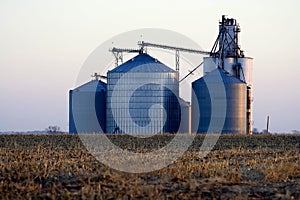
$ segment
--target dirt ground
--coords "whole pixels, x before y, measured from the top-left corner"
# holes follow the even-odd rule
[[[134,174],[117,171],[97,161],[86,149],[77,135],[43,135],[0,135],[0,199],[136,199],[300,199],[300,135],[254,135],[250,136],[236,135],[222,135],[210,153],[204,157],[199,157],[199,149],[204,139],[204,135],[197,135],[192,144],[180,159],[165,168],[148,173]],[[108,138],[115,144],[122,148],[137,152],[152,151],[160,148],[169,143],[175,135],[159,135],[146,139],[137,139],[124,135],[112,135]]]

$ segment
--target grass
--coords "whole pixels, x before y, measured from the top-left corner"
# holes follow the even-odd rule
[[[133,174],[116,171],[100,163],[89,153],[76,135],[0,135],[0,199],[27,199],[31,198],[58,199],[80,199],[84,198],[109,199],[186,199],[198,198],[211,199],[217,198],[230,199],[285,199],[300,199],[300,135],[255,135],[251,136],[237,135],[222,135],[212,151],[204,158],[199,157],[199,149],[205,136],[198,135],[188,150],[179,160],[165,168],[153,172],[140,174]],[[150,151],[162,147],[172,139],[173,135],[161,135],[146,139],[137,139],[124,135],[109,136],[110,140],[121,147],[135,151]]]

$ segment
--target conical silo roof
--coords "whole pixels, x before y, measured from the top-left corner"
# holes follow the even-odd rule
[[[212,71],[206,75],[199,79],[193,82],[193,84],[198,84],[203,82],[208,83],[215,83],[220,82],[220,77],[221,77],[224,84],[244,84],[246,83],[242,81],[234,76],[230,75],[227,71],[218,68]]]
[[[92,80],[74,89],[74,91],[79,92],[93,92],[102,91],[102,90],[106,91],[107,87],[107,84],[99,80]]]
[[[119,66],[108,72],[113,73],[118,73],[137,72],[176,72],[176,71],[170,68],[156,59],[145,53],[143,53],[136,56]]]

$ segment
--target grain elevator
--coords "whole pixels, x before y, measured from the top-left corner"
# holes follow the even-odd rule
[[[240,26],[235,19],[222,16],[219,26],[218,36],[210,51],[205,51],[187,48],[151,43],[142,41],[138,42],[139,49],[115,48],[110,49],[116,60],[116,66],[106,72],[105,82],[96,79],[70,91],[69,96],[69,133],[83,133],[94,132],[116,134],[124,134],[128,133],[139,134],[168,133],[219,133],[248,134],[252,133],[252,58],[245,56],[240,44]],[[202,63],[185,75],[179,74],[179,58],[180,52],[193,53],[205,55]],[[147,51],[147,47],[169,50],[175,52],[176,67],[170,67],[150,55]],[[191,102],[185,101],[186,97],[179,96],[181,88],[181,82],[189,76],[193,76],[193,71],[203,69],[203,76],[190,83],[191,89]],[[123,53],[137,53],[123,64]]]
[[[251,95],[252,85],[252,58],[246,57],[241,49],[239,33],[241,32],[240,27],[236,20],[237,19],[227,18],[223,14],[222,20],[219,24],[219,34],[214,44],[209,57],[204,57],[203,66],[204,77],[201,78],[192,83],[192,89],[194,90],[194,94],[192,104],[193,117],[200,120],[192,120],[192,132],[202,133],[206,133],[212,120],[218,120],[219,116],[216,111],[216,115],[211,115],[211,100],[223,98],[226,103],[225,120],[222,133],[243,133],[252,134],[252,99]],[[219,84],[224,84],[225,92],[224,96],[217,95],[211,97],[208,91],[208,83],[212,86],[212,90]],[[216,73],[220,73],[221,79],[216,77]],[[197,106],[194,100],[198,100],[199,108]]]

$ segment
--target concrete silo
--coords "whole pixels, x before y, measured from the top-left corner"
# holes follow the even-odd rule
[[[174,133],[178,131],[180,123],[180,113],[178,72],[168,67],[156,59],[145,53],[140,53],[140,54],[117,67],[107,73],[107,114],[106,127],[107,133],[134,133],[138,134],[149,133]]]
[[[100,80],[93,80],[80,86],[74,89],[69,91],[69,133],[102,133],[106,131],[106,93],[107,87],[106,83],[105,83]]]

